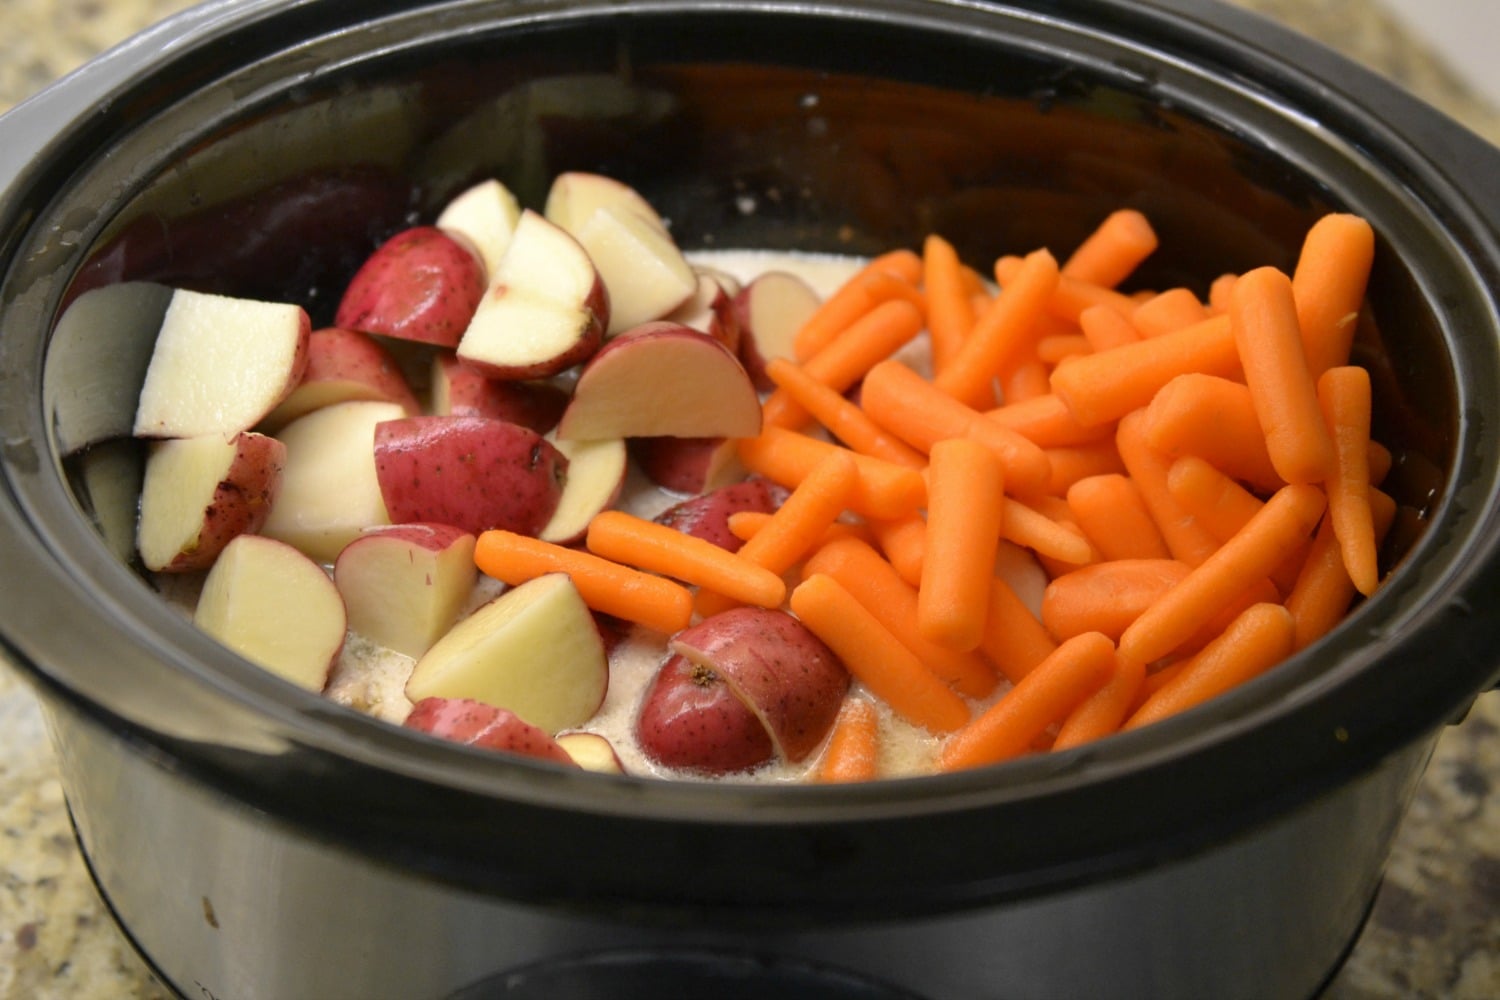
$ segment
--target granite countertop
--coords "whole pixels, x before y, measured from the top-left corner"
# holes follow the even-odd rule
[[[1462,723],[1444,732],[1400,835],[1370,922],[1324,1000],[1433,997],[1484,1000],[1500,997],[1500,797],[1492,787],[1500,777],[1500,691],[1482,696]],[[93,891],[74,843],[51,749],[31,694],[12,670],[0,663],[0,1000],[166,998],[112,923]],[[137,29],[188,6],[187,0],[5,0],[0,8],[0,111]],[[1500,118],[1369,2],[1358,0],[1235,0],[1307,33],[1382,71],[1494,142],[1500,142]]]

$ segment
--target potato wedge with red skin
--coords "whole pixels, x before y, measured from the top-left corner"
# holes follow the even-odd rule
[[[759,391],[770,391],[777,387],[764,370],[769,361],[776,358],[793,359],[792,347],[796,334],[822,303],[818,293],[801,278],[788,272],[772,270],[758,275],[742,288],[731,300],[731,314],[739,332],[738,349],[740,359]]]
[[[696,537],[709,541],[732,552],[737,551],[744,543],[730,531],[728,524],[729,516],[742,510],[773,514],[787,495],[785,489],[760,477],[721,487],[704,494],[686,499],[668,508],[656,517],[655,521]]]
[[[569,400],[569,393],[559,386],[545,382],[493,379],[466,365],[453,355],[441,354],[433,359],[431,383],[431,412],[438,415],[475,416],[504,420],[530,428],[540,434],[546,434],[555,428]]]
[[[456,347],[486,290],[484,266],[474,250],[434,226],[420,226],[400,231],[380,246],[362,265],[346,287],[335,315],[335,325],[343,328],[447,347]]]
[[[695,266],[696,288],[691,296],[663,319],[696,329],[717,340],[732,352],[738,352],[740,347],[740,331],[733,305],[733,293],[726,288],[721,273]]]
[[[800,762],[819,746],[831,728],[852,679],[839,657],[792,615],[775,609],[739,607],[710,617],[674,635],[668,648],[721,676],[764,723],[779,753],[788,761]]]
[[[635,724],[637,744],[650,760],[669,768],[708,775],[721,775],[751,770],[773,760],[776,749],[763,722],[712,668],[696,663],[681,655],[673,655],[664,662],[645,692]]]
[[[550,734],[520,718],[511,711],[471,699],[434,697],[417,701],[404,723],[405,727],[458,743],[509,753],[538,758],[571,767],[580,766]]]
[[[471,597],[478,571],[472,559],[476,536],[457,527],[443,524],[410,523],[370,528],[343,548],[334,563],[333,578],[345,602],[350,629],[384,647],[416,659],[452,626]]]
[[[427,522],[453,525],[476,535],[493,527],[534,536],[547,524],[557,509],[568,467],[566,456],[539,434],[521,425],[488,418],[426,415],[382,422],[375,428],[374,453],[377,479],[391,523]]]
[[[628,442],[632,459],[641,472],[662,488],[682,493],[698,494],[742,480],[749,474],[739,458],[736,439],[721,437],[669,437],[632,437]]]
[[[291,392],[260,424],[262,430],[272,433],[299,417],[316,409],[346,401],[365,400],[395,402],[413,416],[422,410],[394,356],[369,334],[335,327],[313,330],[308,339],[307,360],[301,379]]]
[[[147,457],[141,494],[137,538],[138,551],[146,568],[155,572],[185,572],[209,568],[230,540],[243,533],[254,533],[263,526],[278,492],[287,452],[282,441],[250,431],[230,436],[215,434],[153,442]]]

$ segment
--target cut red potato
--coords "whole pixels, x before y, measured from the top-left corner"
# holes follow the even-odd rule
[[[556,440],[552,442],[567,460],[567,472],[561,495],[552,516],[537,534],[540,539],[564,545],[573,544],[583,539],[589,523],[595,515],[614,506],[623,492],[629,470],[628,451],[622,439],[603,439],[595,441],[572,441]]]
[[[583,730],[558,734],[554,739],[575,763],[587,771],[606,774],[625,774],[626,770],[613,744],[605,736]]]
[[[346,288],[335,316],[335,326],[451,348],[459,342],[486,289],[484,266],[475,251],[434,226],[420,226],[401,231],[385,242],[364,262]]]
[[[521,209],[513,193],[498,180],[490,179],[473,185],[451,200],[440,213],[435,224],[439,229],[468,243],[477,253],[483,265],[486,282],[495,273],[519,221]]]
[[[718,340],[734,353],[739,351],[740,331],[734,312],[732,294],[719,273],[695,266],[696,286],[694,293],[663,319],[690,327]]]
[[[667,436],[684,437],[749,437],[760,433],[761,403],[751,381],[734,355],[716,341],[678,323],[656,322],[607,343],[584,367],[556,432],[560,438],[585,439]]]
[[[599,348],[611,311],[610,297],[592,259],[575,238],[533,211],[523,211],[511,240],[457,348],[459,358],[491,377],[506,379],[540,378],[554,375],[590,357]]]
[[[510,710],[549,733],[583,725],[598,709],[607,690],[608,672],[604,645],[590,611],[567,575],[553,572],[510,589],[456,624],[419,659],[405,688],[413,703],[429,697],[468,698]]]
[[[451,355],[439,354],[433,359],[430,389],[430,410],[438,415],[475,416],[502,420],[528,427],[541,435],[555,428],[569,400],[568,392],[553,383],[491,379]]]
[[[174,292],[159,330],[141,390],[133,426],[135,437],[191,437],[214,433],[233,434],[252,428],[294,390],[305,369],[311,326],[306,312],[298,306],[179,290]]]
[[[771,761],[776,751],[764,723],[713,668],[674,654],[661,666],[644,694],[634,731],[640,750],[651,760],[671,769],[710,775],[722,775],[751,770]]]
[[[194,615],[194,624],[247,659],[289,681],[311,691],[322,692],[346,636],[346,616],[342,598],[323,568],[290,545],[258,535],[240,535],[227,544],[205,579]]]
[[[431,697],[418,701],[402,725],[406,727],[457,743],[546,760],[575,767],[574,758],[546,731],[523,720],[513,712],[474,700]]]
[[[629,439],[631,456],[643,474],[658,486],[676,492],[697,494],[741,481],[748,473],[739,457],[737,440],[729,438],[646,437]]]
[[[727,681],[765,725],[780,755],[793,763],[803,760],[826,738],[852,679],[835,653],[791,615],[776,609],[741,607],[711,616],[679,633],[668,643],[672,651],[708,668]]]
[[[551,183],[542,211],[547,219],[566,230],[573,231],[581,227],[598,209],[608,207],[628,211],[645,219],[665,234],[667,227],[653,206],[634,188],[616,179],[603,175],[580,171],[568,171],[557,174]]]
[[[360,400],[388,401],[400,404],[407,413],[416,414],[421,408],[394,356],[370,335],[336,327],[314,330],[309,337],[305,370],[296,387],[259,425],[262,430],[272,434],[293,420],[314,410],[341,402]]]
[[[137,549],[146,568],[158,572],[183,572],[208,568],[229,541],[240,534],[257,532],[268,516],[280,486],[286,450],[282,442],[263,434],[244,432],[230,436],[215,434],[153,442],[146,460],[137,533]]]
[[[736,294],[732,301],[734,320],[739,331],[739,356],[757,388],[764,392],[777,388],[765,371],[766,363],[775,358],[794,359],[793,342],[797,333],[818,308],[822,301],[816,291],[800,277],[784,271],[769,271],[755,277]]]
[[[374,429],[373,448],[375,471],[385,508],[392,523],[427,522],[453,525],[476,534],[494,528],[535,536],[545,527],[559,506],[569,462],[554,445],[530,429],[509,422],[478,417],[424,415],[384,421]]]
[[[730,531],[728,523],[730,515],[742,511],[773,513],[786,496],[786,491],[764,479],[756,478],[721,486],[706,493],[688,498],[668,508],[655,518],[656,522],[711,542],[732,552],[738,551],[744,542]]]
[[[609,294],[610,316],[605,336],[613,336],[641,324],[662,318],[688,300],[698,288],[697,276],[669,234],[652,219],[622,207],[602,206],[570,230],[594,262]]]
[[[360,401],[337,404],[314,411],[288,424],[277,435],[287,449],[281,491],[261,530],[262,534],[285,541],[319,562],[332,563],[342,548],[368,528],[391,523],[378,481],[374,456],[375,427],[382,422],[404,418],[405,410],[397,403],[371,401]]]
[[[478,573],[473,561],[475,536],[459,528],[441,524],[403,524],[371,529],[348,544],[337,556],[332,576],[346,606],[350,629],[381,646],[418,659],[456,622],[473,592]]]

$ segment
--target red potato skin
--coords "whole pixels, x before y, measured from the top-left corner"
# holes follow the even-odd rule
[[[699,270],[697,274],[698,283],[696,293],[666,317],[666,321],[683,324],[704,333],[723,344],[727,349],[738,354],[741,342],[741,333],[732,297],[717,277]]]
[[[424,732],[455,742],[493,750],[537,758],[577,768],[576,762],[547,732],[527,722],[508,710],[469,699],[430,697],[418,701],[404,723],[405,727]]]
[[[773,513],[787,496],[785,489],[759,477],[741,481],[680,502],[664,511],[655,518],[656,522],[711,542],[731,552],[737,551],[744,543],[729,530],[728,521],[731,514],[742,511]]]
[[[743,475],[744,471],[734,451],[736,447],[734,440],[721,437],[680,438],[676,437],[641,437],[628,439],[631,456],[642,473],[658,486],[676,492],[697,494],[709,489],[719,466],[727,464]]]
[[[494,527],[534,536],[547,524],[558,504],[568,465],[566,457],[536,432],[516,424],[483,418],[426,415],[382,422],[376,426],[374,448],[377,478],[392,523],[429,522],[454,525],[475,535]]]
[[[503,420],[527,427],[539,434],[545,434],[556,427],[569,398],[567,391],[551,383],[492,379],[453,356],[442,356],[434,364],[434,399],[439,399],[438,382],[445,383],[446,406],[440,412],[457,416],[475,416]]]
[[[370,335],[333,326],[311,331],[307,341],[306,360],[300,379],[280,405],[265,419],[281,426],[311,410],[313,405],[296,406],[299,391],[321,384],[343,383],[350,387],[341,399],[365,399],[397,402],[410,414],[421,413],[421,406],[406,380],[399,364],[391,353]]]
[[[708,775],[722,775],[750,770],[771,761],[776,750],[762,721],[711,668],[696,664],[681,655],[673,655],[662,664],[645,693],[636,722],[636,738],[644,755],[668,768]]]
[[[253,432],[242,432],[235,437],[236,450],[227,478],[220,482],[205,509],[197,546],[190,551],[179,553],[169,564],[157,571],[167,573],[190,572],[208,569],[229,542],[241,534],[255,534],[262,527],[279,492],[286,453],[285,445],[276,438]]]
[[[486,289],[482,263],[471,249],[435,227],[422,225],[399,232],[377,248],[351,279],[336,311],[334,326],[447,347],[456,347]]]
[[[741,699],[758,713],[783,757],[792,762],[801,761],[820,745],[832,727],[852,679],[839,657],[792,615],[779,610],[743,606],[710,617],[678,633],[670,642],[670,649],[715,672],[734,688]]]
[[[608,293],[602,281],[596,278],[579,314],[579,327],[576,339],[567,349],[553,357],[530,364],[500,364],[465,355],[464,361],[488,377],[503,381],[537,379],[550,377],[591,359],[602,347],[610,313]],[[486,289],[485,294],[502,297],[509,293],[508,286],[497,284]]]

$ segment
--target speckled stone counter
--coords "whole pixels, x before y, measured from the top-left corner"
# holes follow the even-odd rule
[[[1325,999],[1440,998],[1490,1000],[1500,997],[1500,793],[1500,693],[1483,695],[1465,721],[1445,732],[1404,825],[1371,920]],[[156,984],[115,927],[94,892],[73,840],[53,758],[34,700],[15,672],[0,663],[0,1000],[154,1000],[168,995]],[[0,0],[0,109],[4,109],[137,29],[188,6],[186,0]],[[1500,142],[1500,119],[1369,3],[1358,0],[1237,0],[1292,25],[1387,73],[1491,140]]]

